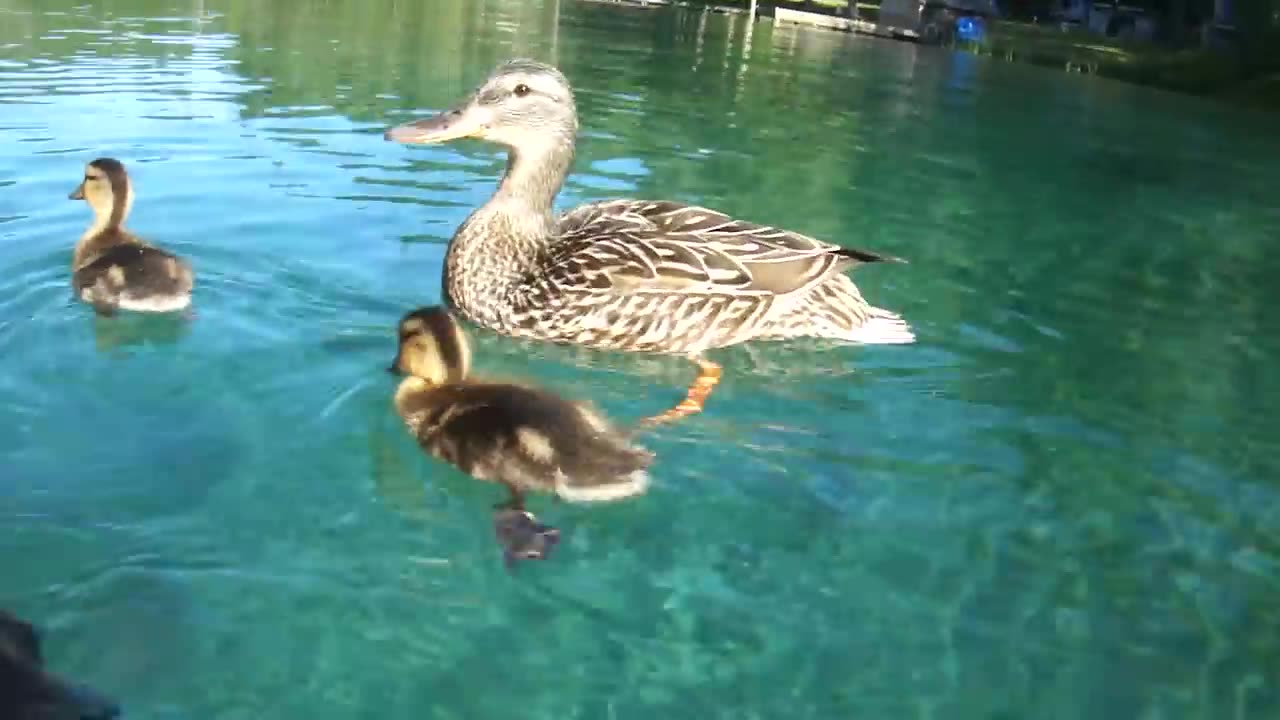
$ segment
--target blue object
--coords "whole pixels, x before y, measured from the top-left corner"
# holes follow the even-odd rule
[[[985,32],[984,22],[981,18],[972,16],[961,16],[956,23],[956,33],[959,38],[963,40],[976,42],[981,40]]]

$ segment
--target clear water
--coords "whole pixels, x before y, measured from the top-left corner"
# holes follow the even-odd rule
[[[747,36],[741,18],[574,2],[146,0],[0,0],[0,602],[45,627],[51,664],[120,697],[132,718],[900,718],[1228,720],[1280,717],[1280,395],[1275,243],[1280,236],[1280,125],[1267,116],[1108,82],[895,43],[761,23]],[[587,509],[539,500],[534,508],[567,535],[553,560],[503,571],[487,514],[500,493],[421,457],[389,409],[393,322],[406,308],[438,301],[441,260],[451,231],[490,191],[504,160],[483,144],[411,149],[383,141],[384,127],[445,106],[511,54],[556,61],[577,86],[583,124],[580,153],[562,205],[618,195],[682,199],[908,258],[911,264],[858,270],[864,293],[915,323],[919,345],[868,349],[759,344],[718,354],[728,373],[703,414],[651,437],[660,456],[653,493],[631,504]],[[89,213],[65,197],[97,155],[124,159],[137,183],[132,229],[191,256],[200,275],[197,317],[187,332],[135,320],[98,321],[69,299],[67,261]],[[592,398],[621,421],[658,411],[678,398],[693,368],[679,359],[624,356],[482,339],[478,366]]]

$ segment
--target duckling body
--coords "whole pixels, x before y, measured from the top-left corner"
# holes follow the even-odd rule
[[[93,306],[99,314],[109,315],[118,310],[145,312],[176,312],[190,307],[194,277],[190,264],[176,255],[151,244],[124,229],[123,224],[132,205],[131,185],[123,164],[111,158],[100,158],[87,164],[83,182],[68,198],[86,200],[94,212],[94,221],[76,245],[72,259],[72,285],[76,298]]]
[[[547,492],[573,502],[613,501],[643,493],[648,485],[647,468],[653,459],[651,452],[635,446],[585,403],[571,401],[549,391],[520,384],[476,380],[469,376],[470,351],[461,329],[445,309],[438,306],[411,311],[400,322],[399,352],[391,369],[408,374],[395,392],[394,405],[408,430],[427,454],[452,464],[475,479],[503,484],[511,494],[510,507],[521,508],[526,492]]]

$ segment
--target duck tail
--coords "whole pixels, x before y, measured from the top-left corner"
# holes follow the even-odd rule
[[[576,463],[564,468],[556,482],[556,493],[567,501],[584,503],[617,501],[645,493],[650,485],[650,478],[646,469],[653,459],[653,454],[644,449],[611,443],[601,443],[609,447],[584,448],[588,451]]]
[[[917,340],[909,324],[897,313],[870,305],[847,275],[836,275],[824,282],[799,301],[760,334],[763,339],[785,339],[802,337],[817,338],[860,344],[911,344]]]
[[[860,344],[911,344],[917,341],[911,326],[897,313],[875,307],[870,307],[867,316],[861,324],[848,330],[843,339]]]
[[[846,258],[857,263],[870,263],[881,262],[906,263],[906,259],[890,255],[854,248],[841,248],[834,251],[836,255]]]
[[[612,502],[643,494],[649,488],[650,480],[647,470],[639,469],[621,476],[609,477],[606,482],[598,482],[594,484],[573,484],[574,478],[567,478],[557,485],[556,493],[567,501],[581,503]]]

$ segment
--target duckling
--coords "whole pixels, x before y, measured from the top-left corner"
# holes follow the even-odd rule
[[[75,246],[72,259],[72,287],[77,298],[93,306],[100,315],[112,315],[119,309],[142,312],[176,312],[190,307],[194,273],[186,261],[141,239],[124,229],[123,224],[132,206],[133,198],[130,180],[123,164],[114,158],[97,158],[86,165],[83,182],[67,197],[74,200],[84,200],[93,210],[94,220]]]
[[[30,624],[4,609],[0,609],[0,717],[21,719],[26,718],[55,720],[111,720],[120,716],[120,709],[116,703],[86,686],[76,686],[46,670],[43,663],[40,636]]]
[[[567,400],[551,392],[522,384],[477,380],[470,377],[471,349],[462,328],[443,306],[429,306],[406,313],[398,324],[398,353],[388,371],[406,375],[394,394],[394,406],[407,428],[427,454],[451,464],[478,480],[496,482],[508,488],[509,500],[494,507],[523,512],[525,492],[543,491],[572,502],[616,501],[646,492],[649,481],[647,471],[654,454],[637,446],[585,403]],[[529,542],[528,532],[543,534],[555,529],[540,525],[530,530],[514,514],[498,518],[499,523],[511,521],[520,545]]]

